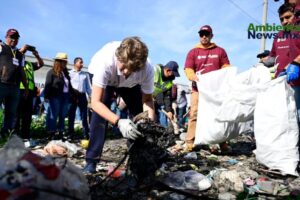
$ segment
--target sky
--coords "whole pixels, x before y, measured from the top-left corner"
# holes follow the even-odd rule
[[[200,27],[207,24],[212,27],[214,36],[212,42],[225,49],[232,65],[238,67],[239,71],[245,71],[258,62],[256,56],[260,51],[260,39],[248,39],[248,29],[250,22],[257,26],[262,22],[263,0],[141,0],[114,0],[110,1],[100,0],[19,0],[9,1],[1,1],[0,24],[0,39],[4,41],[6,32],[10,27],[18,30],[21,36],[18,47],[28,44],[35,46],[43,58],[54,58],[57,52],[66,52],[69,57],[69,62],[73,62],[74,57],[81,56],[84,60],[84,65],[87,67],[93,55],[105,44],[112,41],[120,41],[127,36],[138,36],[146,43],[149,49],[149,57],[153,65],[160,63],[164,64],[173,59],[179,64],[181,77],[177,78],[174,82],[185,84],[189,83],[183,71],[187,52],[200,42],[198,32]],[[284,0],[276,2],[268,0],[268,8],[267,23],[280,25],[277,10]],[[267,39],[265,48],[270,49],[273,39]]]

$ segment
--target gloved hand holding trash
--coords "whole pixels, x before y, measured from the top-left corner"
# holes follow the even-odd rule
[[[137,129],[136,125],[129,119],[119,119],[117,125],[120,131],[124,138],[135,140],[136,139],[143,136]]]

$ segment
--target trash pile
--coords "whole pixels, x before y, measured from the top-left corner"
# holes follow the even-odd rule
[[[253,152],[256,147],[253,137],[253,133],[243,134],[229,142],[233,152],[226,154],[221,153],[211,154],[204,145],[192,152],[182,152],[174,155],[166,149],[178,142],[180,137],[171,133],[157,124],[150,122],[139,123],[138,127],[143,130],[146,136],[134,145],[127,144],[127,140],[122,138],[108,140],[105,144],[101,161],[97,166],[97,174],[83,176],[81,170],[85,164],[84,157],[86,150],[80,147],[80,141],[74,142],[51,141],[47,144],[40,144],[40,147],[28,150],[20,139],[13,137],[0,152],[0,178],[0,193],[1,199],[22,199],[26,198],[37,199],[147,199],[234,199],[260,198],[264,199],[297,198],[300,194],[300,178],[289,175],[282,175],[279,171],[271,170],[258,163]],[[51,156],[45,150],[52,146],[55,150],[57,146],[61,148],[65,146],[65,151],[48,151],[52,152],[62,152],[64,156]],[[128,154],[127,160],[122,159]]]
[[[253,151],[256,147],[253,137],[253,133],[242,134],[238,138],[231,140],[229,144],[232,148],[232,152],[228,154],[211,154],[204,146],[192,152],[184,152],[177,154],[173,154],[166,149],[178,142],[179,136],[168,132],[168,130],[155,123],[148,121],[142,123],[138,123],[139,130],[144,133],[145,137],[138,140],[134,143],[129,144],[128,151],[128,160],[121,165],[111,177],[102,182],[104,177],[114,170],[110,167],[112,163],[107,161],[107,156],[113,158],[112,152],[106,149],[116,148],[120,142],[111,140],[112,144],[106,144],[103,156],[107,163],[101,162],[98,175],[89,177],[89,183],[93,185],[91,193],[93,199],[189,199],[236,199],[259,198],[271,198],[275,199],[287,197],[297,197],[300,190],[300,181],[297,177],[288,175],[284,176],[277,171],[270,170],[257,162]],[[126,140],[121,140],[123,148],[118,151],[125,154]],[[119,164],[120,159],[114,162]],[[114,153],[119,154],[116,150]]]
[[[24,144],[21,139],[16,136],[13,136],[0,151],[0,195],[1,199],[41,199],[45,200],[49,199],[90,199],[88,183],[86,179],[79,168],[74,165],[71,161],[63,157],[56,157],[49,156],[43,157],[30,151],[30,149],[25,148]]]

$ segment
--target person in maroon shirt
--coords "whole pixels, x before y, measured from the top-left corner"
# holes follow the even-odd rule
[[[229,66],[230,64],[228,57],[224,49],[211,42],[211,40],[213,37],[213,33],[212,29],[209,25],[205,25],[200,28],[199,32],[200,39],[200,43],[195,46],[194,48],[189,51],[186,58],[185,67],[185,71],[187,78],[191,81],[193,81],[192,88],[191,98],[190,115],[188,123],[188,129],[186,139],[186,151],[192,151],[194,145],[194,141],[196,128],[196,123],[198,107],[198,91],[196,87],[196,81],[198,81],[198,76],[197,78],[196,72],[200,72],[203,74],[213,71],[221,69],[221,68]],[[227,148],[226,143],[221,143],[221,150],[225,150],[229,148]]]
[[[299,31],[280,31],[278,34],[278,38],[274,38],[272,49],[269,57],[275,57],[278,65],[277,71],[275,77],[281,76],[282,75],[286,75],[287,81],[292,87],[294,91],[294,95],[298,114],[298,125],[300,121],[300,79],[299,80],[300,74],[300,35]],[[289,25],[294,26],[296,22],[295,17],[294,9],[296,5],[285,3],[279,7],[278,11],[280,20],[282,25],[285,26]]]
[[[300,23],[300,0],[285,0],[285,2],[284,0],[285,4],[289,4],[293,6],[294,8],[294,23],[295,25],[299,25]]]

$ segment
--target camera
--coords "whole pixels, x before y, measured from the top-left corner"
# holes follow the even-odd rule
[[[27,45],[27,50],[33,52],[31,51],[35,51],[37,49],[33,46],[29,45]]]

